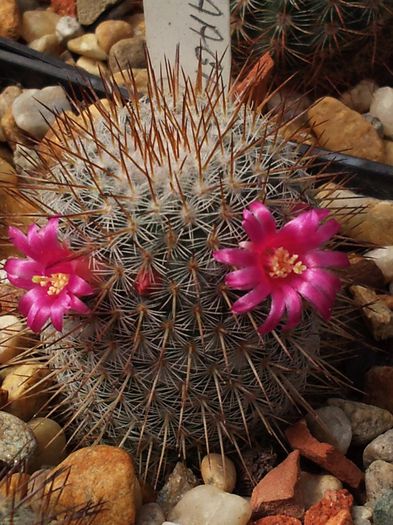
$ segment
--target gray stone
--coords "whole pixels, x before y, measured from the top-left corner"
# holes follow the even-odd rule
[[[363,116],[367,121],[371,123],[374,128],[377,132],[381,139],[382,138],[384,137],[384,127],[380,119],[376,117],[369,113],[364,113]]]
[[[386,137],[392,139],[393,137],[393,87],[383,87],[378,89],[374,93],[369,112],[374,116],[380,119],[383,125],[385,134]]]
[[[372,101],[373,94],[378,88],[377,84],[373,80],[364,79],[355,86],[348,91],[342,94],[339,100],[352,109],[360,113],[364,113],[368,112]]]
[[[328,400],[328,404],[332,406],[336,406],[342,409],[349,419],[352,427],[353,443],[365,445],[381,434],[393,427],[393,415],[388,411],[375,406],[348,400],[334,398]]]
[[[346,454],[352,439],[352,431],[351,424],[345,413],[341,408],[334,406],[326,406],[315,411],[316,417],[312,414],[306,417],[308,427],[313,436],[317,438],[320,441],[331,444],[337,449],[344,454]]]
[[[324,497],[325,493],[329,490],[337,491],[343,488],[342,482],[335,477],[329,474],[321,475],[316,475],[305,472],[301,472],[299,480],[296,489],[301,495],[306,509],[319,502]]]
[[[18,127],[37,139],[42,139],[55,119],[55,113],[71,110],[71,107],[65,92],[61,86],[50,86],[40,90],[34,89],[26,90],[18,97],[14,101],[12,105],[12,113]]]
[[[385,492],[389,490],[393,490],[393,464],[380,460],[376,460],[367,468],[365,475],[365,482],[367,498],[367,503],[365,504],[369,507],[374,508],[376,502],[383,494]]]
[[[164,513],[159,504],[155,503],[148,503],[143,505],[139,511],[137,516],[136,525],[161,525],[165,521],[165,517]]]
[[[30,457],[36,448],[37,444],[33,433],[26,423],[15,416],[6,412],[0,411],[0,460],[10,465]]]
[[[77,6],[77,15],[79,22],[83,25],[89,25],[93,23],[109,6],[114,5],[120,1],[118,0],[77,0],[76,4]]]
[[[393,490],[384,493],[381,497],[376,503],[374,510],[373,517],[373,525],[392,525],[393,521]]]
[[[367,507],[363,506],[353,506],[351,512],[353,521],[353,525],[371,525],[371,520],[373,513],[371,509]]]
[[[134,68],[146,68],[145,45],[145,40],[140,37],[133,37],[121,40],[112,46],[109,53],[109,67],[113,72],[125,69]]]
[[[183,463],[178,462],[169,477],[167,481],[158,494],[157,502],[161,507],[166,515],[168,514],[173,507],[177,504],[184,494],[193,488],[198,484],[197,480],[192,471],[186,467]]]
[[[393,463],[393,428],[378,437],[368,444],[363,453],[363,459],[364,467],[366,468],[374,461],[378,459],[391,463]]]
[[[56,35],[61,42],[65,43],[72,39],[73,39],[83,34],[83,30],[80,24],[76,18],[71,16],[62,16],[56,26]]]

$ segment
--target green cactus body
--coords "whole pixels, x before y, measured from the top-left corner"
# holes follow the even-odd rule
[[[319,319],[306,307],[299,327],[291,332],[260,336],[256,329],[266,317],[269,301],[255,312],[234,317],[229,308],[239,294],[224,286],[225,268],[212,259],[215,248],[237,246],[244,238],[241,226],[243,209],[256,199],[267,202],[279,225],[293,217],[306,185],[313,181],[299,165],[299,159],[264,116],[255,114],[249,107],[229,102],[217,83],[200,95],[189,84],[183,93],[176,87],[164,96],[156,85],[149,97],[118,107],[112,99],[112,108],[95,121],[91,114],[84,129],[68,121],[69,129],[62,137],[62,159],[56,149],[37,190],[25,190],[41,207],[45,214],[62,216],[61,237],[76,251],[92,253],[92,267],[101,280],[99,295],[90,301],[94,315],[86,318],[69,318],[61,335],[48,329],[43,334],[43,342],[58,377],[63,400],[58,409],[68,420],[72,439],[81,445],[102,441],[123,446],[140,455],[141,464],[154,464],[158,474],[171,452],[184,458],[192,451],[238,449],[259,434],[273,430],[306,389],[308,375],[324,368],[319,357]]]
[[[381,28],[393,16],[393,4],[392,0],[286,0],[232,0],[233,26],[237,45],[247,51],[252,47],[257,57],[269,50],[280,69],[293,67],[297,69],[309,66],[315,69],[320,68],[323,63],[348,49],[358,49],[361,44],[377,36]]]

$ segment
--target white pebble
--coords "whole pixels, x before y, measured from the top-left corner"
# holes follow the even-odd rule
[[[385,246],[387,247],[378,248],[366,253],[365,256],[370,259],[373,259],[375,263],[379,268],[383,274],[387,282],[393,281],[393,246]]]
[[[374,116],[378,118],[382,123],[384,128],[385,136],[389,138],[393,138],[393,88],[389,87],[383,87],[375,91],[371,104],[370,110],[369,112]]]
[[[224,455],[211,453],[204,457],[201,463],[201,475],[203,480],[206,485],[212,485],[226,492],[232,492],[236,484],[236,470],[232,461]]]
[[[63,16],[58,22],[56,26],[56,34],[60,42],[67,42],[71,39],[75,38],[83,34],[83,30],[77,19],[71,16]]]

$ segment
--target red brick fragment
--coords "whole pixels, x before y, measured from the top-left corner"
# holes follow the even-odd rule
[[[267,514],[282,514],[297,517],[302,517],[304,510],[304,506],[301,495],[296,489],[297,484],[300,476],[300,452],[296,450],[290,453],[286,459],[262,478],[253,490],[251,498],[251,505],[253,513],[253,518],[257,519]]]
[[[58,14],[62,16],[76,16],[76,0],[51,0],[51,5],[54,11]]]
[[[234,85],[234,95],[239,96],[245,101],[251,103],[255,106],[259,106],[265,99],[267,92],[268,84],[274,65],[273,60],[269,52],[265,52],[259,59],[246,77]]]
[[[268,516],[261,519],[256,522],[254,522],[254,525],[301,525],[301,521],[300,521],[296,518],[288,516],[282,515],[277,515],[273,516]]]
[[[319,465],[342,481],[357,489],[363,478],[363,474],[357,466],[331,445],[326,443],[321,442],[314,438],[309,431],[305,421],[302,420],[286,430],[286,434],[288,441],[293,449],[298,449],[303,456]]]
[[[327,491],[323,499],[311,507],[305,514],[304,521],[304,525],[330,525],[348,525],[352,523],[352,520],[347,524],[348,516],[353,503],[353,496],[345,489],[337,491]],[[330,522],[333,518],[337,518],[340,521],[334,521]],[[341,511],[347,511],[344,513]]]
[[[326,523],[326,525],[353,525],[353,521],[349,510],[342,510],[335,516],[329,519]]]

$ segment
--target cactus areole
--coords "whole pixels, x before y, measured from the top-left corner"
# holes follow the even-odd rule
[[[28,290],[20,305],[31,327],[41,331],[42,344],[61,386],[59,412],[68,419],[71,436],[75,446],[103,442],[124,446],[139,456],[148,474],[160,475],[170,454],[185,458],[193,451],[238,449],[264,429],[271,433],[306,388],[308,377],[324,368],[320,355],[320,316],[335,319],[334,299],[340,284],[329,268],[345,265],[346,257],[323,248],[339,227],[305,195],[313,183],[302,160],[277,132],[276,125],[244,104],[231,101],[224,92],[219,75],[198,89],[189,81],[180,89],[175,71],[165,84],[150,79],[150,94],[143,98],[131,94],[131,102],[122,101],[108,93],[109,107],[98,106],[101,117],[87,108],[79,121],[60,116],[61,154],[55,141],[50,142],[34,175],[37,184],[26,183],[23,192],[50,219],[30,228],[27,237],[13,229],[10,237],[27,259],[9,261],[6,268],[11,282]],[[39,298],[26,304],[28,294]]]

